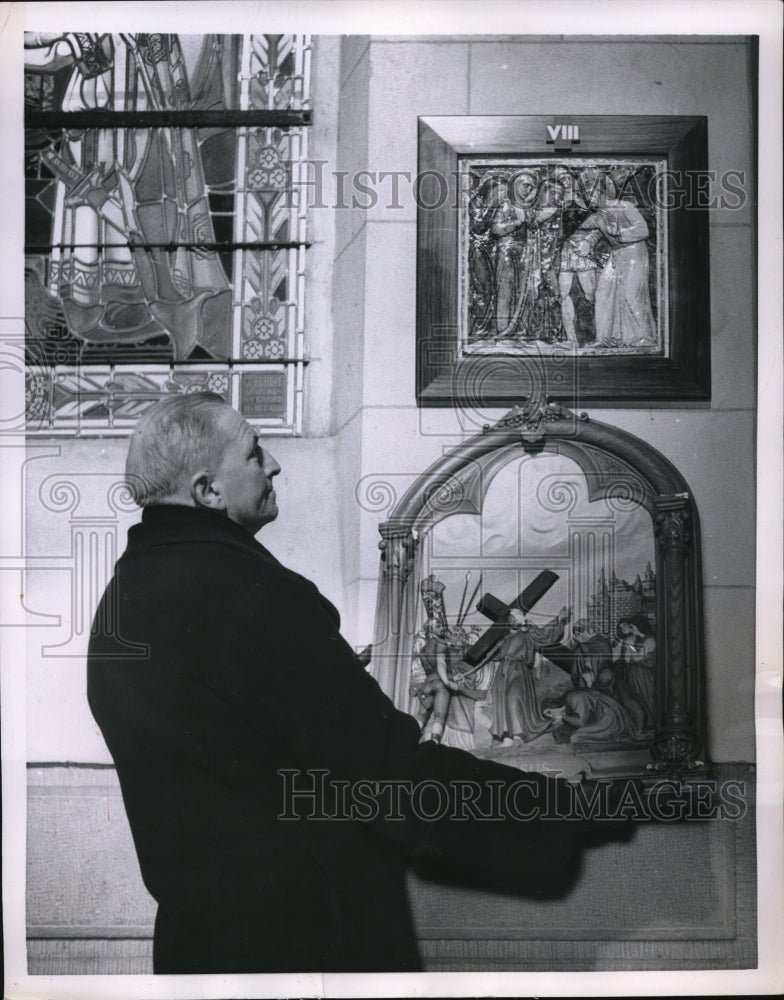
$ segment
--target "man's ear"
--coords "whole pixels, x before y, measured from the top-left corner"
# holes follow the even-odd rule
[[[219,488],[207,471],[203,470],[192,476],[190,493],[195,506],[216,510],[226,510],[226,502]]]

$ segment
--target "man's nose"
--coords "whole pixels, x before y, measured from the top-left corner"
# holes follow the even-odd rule
[[[271,478],[278,474],[281,470],[280,466],[273,456],[265,450],[265,454],[264,471],[267,477]]]

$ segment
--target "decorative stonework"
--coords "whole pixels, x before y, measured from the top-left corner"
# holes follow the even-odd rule
[[[578,419],[573,412],[561,404],[554,401],[536,400],[524,406],[516,406],[494,425],[493,429],[518,428],[524,431],[538,431],[545,425],[563,421],[570,421],[574,422]],[[587,420],[587,416],[581,413],[580,420]],[[490,430],[490,425],[486,425],[484,431]]]
[[[653,761],[647,766],[651,772],[675,777],[704,769],[706,765],[704,760],[699,760],[700,748],[700,742],[696,735],[681,731],[670,733],[662,733],[655,738],[651,748],[651,754]],[[681,725],[688,726],[690,720],[684,719]]]
[[[688,544],[690,527],[689,522],[689,513],[686,508],[660,510],[656,515],[656,533],[660,544],[664,549],[675,548],[681,549]]]
[[[413,555],[416,549],[417,541],[410,530],[396,530],[386,525],[381,525],[379,530],[382,536],[379,546],[385,579],[406,582],[411,572]]]

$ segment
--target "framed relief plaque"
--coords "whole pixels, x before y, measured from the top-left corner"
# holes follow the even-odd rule
[[[703,117],[583,116],[564,118],[541,116],[470,117],[420,117],[418,190],[417,393],[420,406],[503,406],[535,392],[576,405],[643,405],[710,400],[710,362],[708,209],[716,197],[707,168],[707,121]]]
[[[561,776],[576,782],[632,777],[654,781],[709,773],[699,512],[686,479],[658,450],[628,432],[555,403],[530,402],[446,452],[413,482],[380,526],[380,571],[372,673],[396,706],[414,716],[428,739],[529,771]]]

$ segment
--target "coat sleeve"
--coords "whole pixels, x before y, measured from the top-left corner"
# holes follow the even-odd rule
[[[266,580],[263,574],[249,574],[244,602],[231,616],[233,625],[225,630],[220,669],[216,671],[222,697],[229,698],[267,746],[273,743],[297,771],[328,771],[331,777],[368,790],[368,783],[379,783],[378,810],[366,819],[373,832],[399,848],[460,869],[503,875],[509,888],[542,890],[558,883],[558,875],[574,867],[583,824],[569,817],[572,801],[565,783],[479,759],[469,753],[420,741],[420,729],[412,717],[396,709],[369,674],[360,666],[313,587],[291,574],[276,573]],[[393,805],[390,796],[394,787],[402,789]]]

